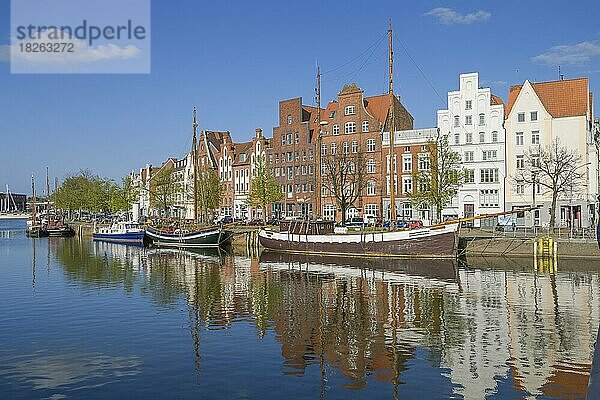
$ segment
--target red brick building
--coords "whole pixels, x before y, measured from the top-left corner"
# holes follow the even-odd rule
[[[322,156],[330,155],[334,152],[346,152],[350,154],[361,154],[366,166],[367,181],[362,196],[348,213],[347,218],[357,215],[370,215],[374,217],[382,217],[383,203],[385,192],[387,151],[382,148],[382,132],[389,129],[389,108],[390,98],[388,94],[368,97],[364,97],[363,90],[353,83],[343,87],[336,101],[332,101],[322,113],[323,132],[321,150]],[[395,130],[413,129],[413,118],[396,96],[394,100],[395,112]],[[334,197],[327,193],[323,193],[321,216],[327,219],[340,219]]]

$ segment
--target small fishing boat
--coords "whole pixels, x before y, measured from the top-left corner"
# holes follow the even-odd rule
[[[43,224],[49,236],[54,237],[73,237],[75,234],[75,230],[60,218],[54,217],[48,220]]]
[[[112,224],[110,227],[95,227],[92,234],[93,240],[132,245],[143,246],[146,244],[145,230],[136,222],[130,221],[121,221]]]
[[[159,229],[151,227],[146,227],[146,233],[153,245],[160,247],[193,248],[208,248],[223,247],[231,243],[233,236],[233,232],[226,230],[219,226],[214,226],[197,230],[175,229],[173,230]]]

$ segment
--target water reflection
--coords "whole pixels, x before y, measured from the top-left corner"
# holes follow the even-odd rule
[[[600,276],[596,269],[572,268],[567,265],[552,269],[536,268],[531,260],[473,260],[470,267],[445,260],[422,261],[325,258],[317,255],[302,257],[263,252],[259,259],[219,253],[205,253],[176,250],[147,250],[107,243],[93,243],[75,240],[61,240],[50,244],[67,278],[85,287],[122,287],[129,293],[137,290],[161,308],[173,308],[183,298],[187,306],[190,340],[197,375],[211,366],[203,364],[203,358],[212,350],[203,346],[203,332],[231,329],[235,323],[251,323],[260,339],[272,332],[280,347],[283,363],[279,372],[283,376],[305,376],[313,368],[318,368],[320,397],[352,397],[370,387],[383,387],[381,395],[399,397],[414,390],[426,390],[431,398],[463,397],[467,399],[480,399],[486,397],[512,398],[530,395],[554,398],[584,398],[600,311]],[[230,360],[243,365],[245,360]]]
[[[5,379],[9,379],[20,384],[29,384],[35,389],[55,389],[76,387],[81,390],[90,387],[98,387],[113,383],[124,377],[140,374],[141,361],[136,357],[111,356],[99,353],[89,354],[74,351],[58,354],[48,354],[41,352],[19,356],[12,359],[1,359],[2,364],[11,364],[8,368],[4,369],[0,375]]]

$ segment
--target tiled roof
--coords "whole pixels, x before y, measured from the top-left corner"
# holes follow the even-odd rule
[[[385,124],[387,117],[389,109],[390,103],[390,98],[388,94],[383,94],[381,95],[368,97],[364,98],[365,107],[370,114],[378,120],[381,124]]]
[[[589,88],[588,78],[578,78],[576,79],[563,80],[537,83],[530,83],[545,108],[554,118],[587,115],[589,96],[588,88]],[[521,90],[523,85],[517,85],[510,88],[506,115],[508,116]]]
[[[493,94],[491,94],[490,101],[490,105],[502,105],[504,104],[503,101],[500,97]]]
[[[239,165],[243,165],[250,164],[250,153],[252,149],[253,143],[251,140],[250,142],[236,143],[234,145],[234,159],[233,164],[234,166]],[[240,161],[240,154],[246,154],[246,158],[245,161]]]

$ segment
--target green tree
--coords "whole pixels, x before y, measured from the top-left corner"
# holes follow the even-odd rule
[[[76,175],[70,176],[65,179],[63,183],[56,191],[56,207],[64,210],[75,211],[73,210],[100,211],[108,209],[109,197],[109,184],[107,180],[99,177],[88,170],[82,170]]]
[[[421,208],[426,207],[434,207],[436,212],[436,222],[440,222],[443,208],[448,205],[457,194],[459,189],[464,182],[465,178],[465,173],[462,168],[460,155],[450,148],[447,135],[440,135],[438,130],[437,136],[428,142],[427,146],[430,156],[429,168],[424,168],[420,169],[413,174],[414,183],[411,198],[413,206]]]
[[[205,169],[198,172],[197,177],[197,198],[200,222],[208,222],[210,218],[209,214],[219,207],[224,190],[223,184],[222,184],[215,170]]]
[[[284,196],[281,187],[276,181],[275,176],[269,172],[268,163],[265,157],[258,155],[255,159],[253,164],[254,168],[252,173],[250,187],[251,185],[247,203],[251,206],[263,209],[263,217],[266,221],[267,215],[267,205],[283,200]]]
[[[113,181],[108,181],[108,188],[109,206],[112,211],[124,211],[132,209],[132,204],[139,195],[139,191],[134,188],[132,182],[132,178],[128,176],[121,180],[121,185],[119,185]]]
[[[159,170],[159,171],[150,177],[150,200],[151,204],[155,204],[155,208],[163,210],[165,215],[168,215],[169,209],[171,207],[175,204],[177,194],[181,192],[182,188],[182,184],[177,178],[174,169],[164,164]]]

